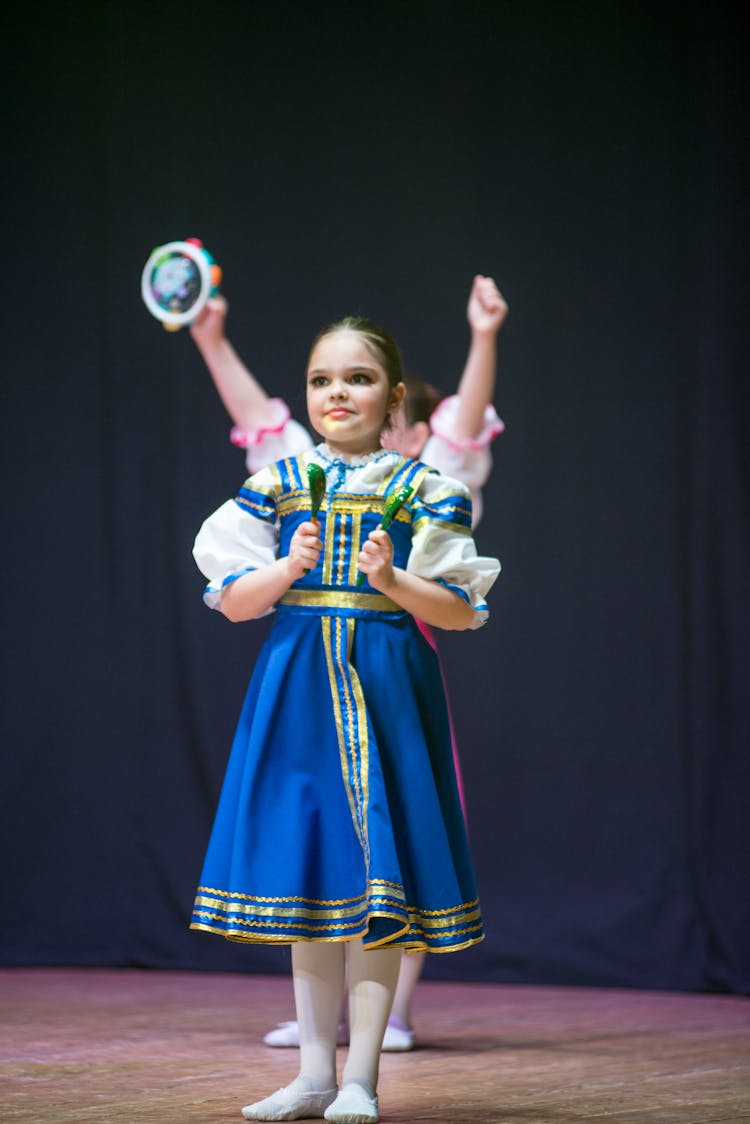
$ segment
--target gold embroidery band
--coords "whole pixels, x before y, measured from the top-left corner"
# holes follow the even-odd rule
[[[271,917],[260,915],[244,915],[201,907],[196,901],[190,928],[223,935],[227,939],[252,943],[292,943],[298,940],[322,942],[331,941],[346,941],[362,937],[369,948],[398,947],[416,951],[446,952],[457,951],[483,940],[481,921],[463,918],[457,917],[437,931],[422,927],[422,917],[409,911],[408,921],[402,911],[390,909],[386,904],[374,901],[358,916],[350,920],[330,918]],[[374,935],[373,924],[381,921],[381,931]]]
[[[387,501],[387,497],[374,496],[370,494],[360,496],[337,493],[335,500],[334,512],[349,515],[366,513],[383,514]],[[278,513],[283,517],[299,512],[310,512],[310,500],[309,491],[303,491],[286,493],[278,498]],[[411,512],[402,509],[395,515],[395,521],[407,523],[411,520]],[[322,504],[320,510],[323,515],[330,516],[332,509],[328,496]]]
[[[369,751],[368,718],[361,683],[351,660],[355,629],[355,620],[351,618],[334,618],[334,625],[337,641],[337,660],[340,682],[345,683],[345,693],[352,696],[352,720],[349,726],[349,753],[353,766],[359,802],[359,812],[365,846],[365,855],[368,877],[370,873],[369,816],[370,795],[369,788]]]
[[[436,952],[456,951],[482,940],[478,903],[475,899],[444,910],[425,910],[406,903],[403,886],[373,878],[364,893],[353,898],[321,900],[298,897],[261,896],[227,891],[205,886],[199,887],[194,908],[191,928],[216,933],[234,941],[258,943],[291,943],[299,939],[323,942],[364,938],[368,947],[400,947],[413,950],[424,949]]]
[[[333,921],[342,921],[359,915],[362,911],[362,904],[345,909],[333,909],[315,910],[299,906],[295,907],[263,906],[235,902],[228,904],[221,899],[198,895],[195,900],[196,909],[211,910],[214,915],[226,916],[230,915],[277,919],[282,918],[286,921],[301,919],[316,921],[322,920]]]
[[[351,539],[352,547],[347,580],[347,584],[355,586],[357,582],[358,572],[358,556],[362,546],[361,538],[362,534],[361,520],[362,512],[356,512],[351,517]]]
[[[279,603],[281,605],[338,610],[360,610],[380,612],[405,612],[402,608],[385,595],[342,590],[333,591],[292,589],[282,596]]]
[[[319,899],[296,895],[280,896],[256,895],[235,891],[230,891],[203,885],[198,885],[197,894],[219,899],[219,907],[226,910],[235,902],[265,905],[269,904],[295,908],[300,904],[305,907],[318,907],[325,910],[335,907],[363,906],[374,898],[390,898],[405,908],[405,891],[401,884],[375,878],[368,882],[366,891],[353,897],[330,899]],[[418,910],[419,916],[444,916],[474,908],[479,903],[475,900],[456,907],[437,911]]]
[[[369,848],[367,822],[369,797],[368,784],[369,755],[366,712],[356,702],[352,678],[357,676],[348,660],[354,633],[352,619],[331,616],[320,618],[341,764],[341,771],[354,827],[362,847],[365,869],[369,869]]]
[[[328,512],[325,522],[322,573],[322,580],[324,584],[329,585],[333,583],[333,561],[334,553],[335,531],[337,519],[337,512]]]

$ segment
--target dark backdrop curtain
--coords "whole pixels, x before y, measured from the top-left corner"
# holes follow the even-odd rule
[[[190,545],[200,521],[242,482],[242,457],[227,442],[228,423],[187,333],[165,334],[139,302],[139,273],[154,244],[199,234],[223,265],[232,339],[260,378],[301,415],[305,350],[318,325],[348,310],[367,313],[393,331],[411,367],[447,391],[456,384],[468,340],[463,307],[473,272],[493,273],[512,306],[500,343],[499,408],[508,430],[497,442],[479,546],[504,561],[486,629],[441,639],[464,765],[471,835],[488,930],[485,944],[459,957],[432,957],[427,972],[452,978],[746,991],[750,982],[748,759],[748,382],[740,363],[744,299],[740,33],[724,5],[682,7],[678,21],[643,4],[339,6],[289,3],[230,6],[106,4],[17,9],[6,26],[4,173],[6,292],[3,308],[3,785],[3,913],[0,952],[4,964],[96,964],[285,971],[287,950],[233,946],[185,928],[235,720],[267,623],[233,626],[203,607]]]

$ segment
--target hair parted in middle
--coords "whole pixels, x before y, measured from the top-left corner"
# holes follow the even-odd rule
[[[377,324],[367,318],[359,316],[346,316],[321,329],[314,338],[310,350],[310,355],[321,340],[330,335],[344,331],[352,332],[361,336],[364,344],[382,366],[388,378],[390,386],[394,387],[404,380],[403,363],[398,346],[389,334]]]
[[[391,336],[372,320],[361,316],[345,316],[322,328],[316,335],[310,348],[310,355],[322,339],[337,332],[350,331],[361,336],[364,344],[382,366],[392,388],[403,382],[407,391],[404,406],[407,425],[411,426],[418,422],[428,422],[443,396],[429,383],[405,369],[399,348]],[[392,418],[386,415],[385,429],[390,428]]]

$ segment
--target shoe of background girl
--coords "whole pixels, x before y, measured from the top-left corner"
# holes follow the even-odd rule
[[[297,1021],[287,1021],[279,1024],[262,1038],[266,1045],[276,1048],[299,1048],[299,1029]],[[337,1046],[347,1045],[349,1040],[348,1029],[346,1023],[339,1023],[337,1033]]]
[[[382,1052],[402,1052],[414,1050],[415,1040],[414,1031],[406,1026],[397,1016],[392,1015],[389,1019],[385,1032],[382,1047]]]

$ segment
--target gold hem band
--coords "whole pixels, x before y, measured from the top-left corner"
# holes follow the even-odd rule
[[[266,934],[250,936],[240,931],[227,930],[200,923],[192,922],[189,926],[191,930],[206,932],[221,936],[234,943],[291,945],[303,940],[309,943],[347,943],[364,937],[367,932],[367,927],[356,933],[344,936],[305,938]],[[427,952],[434,954],[445,954],[464,950],[482,942],[485,938],[483,934],[456,945],[434,945],[415,940],[405,941],[401,939],[403,932],[394,937],[366,945],[365,950],[376,950],[386,948],[398,948],[408,953]]]

